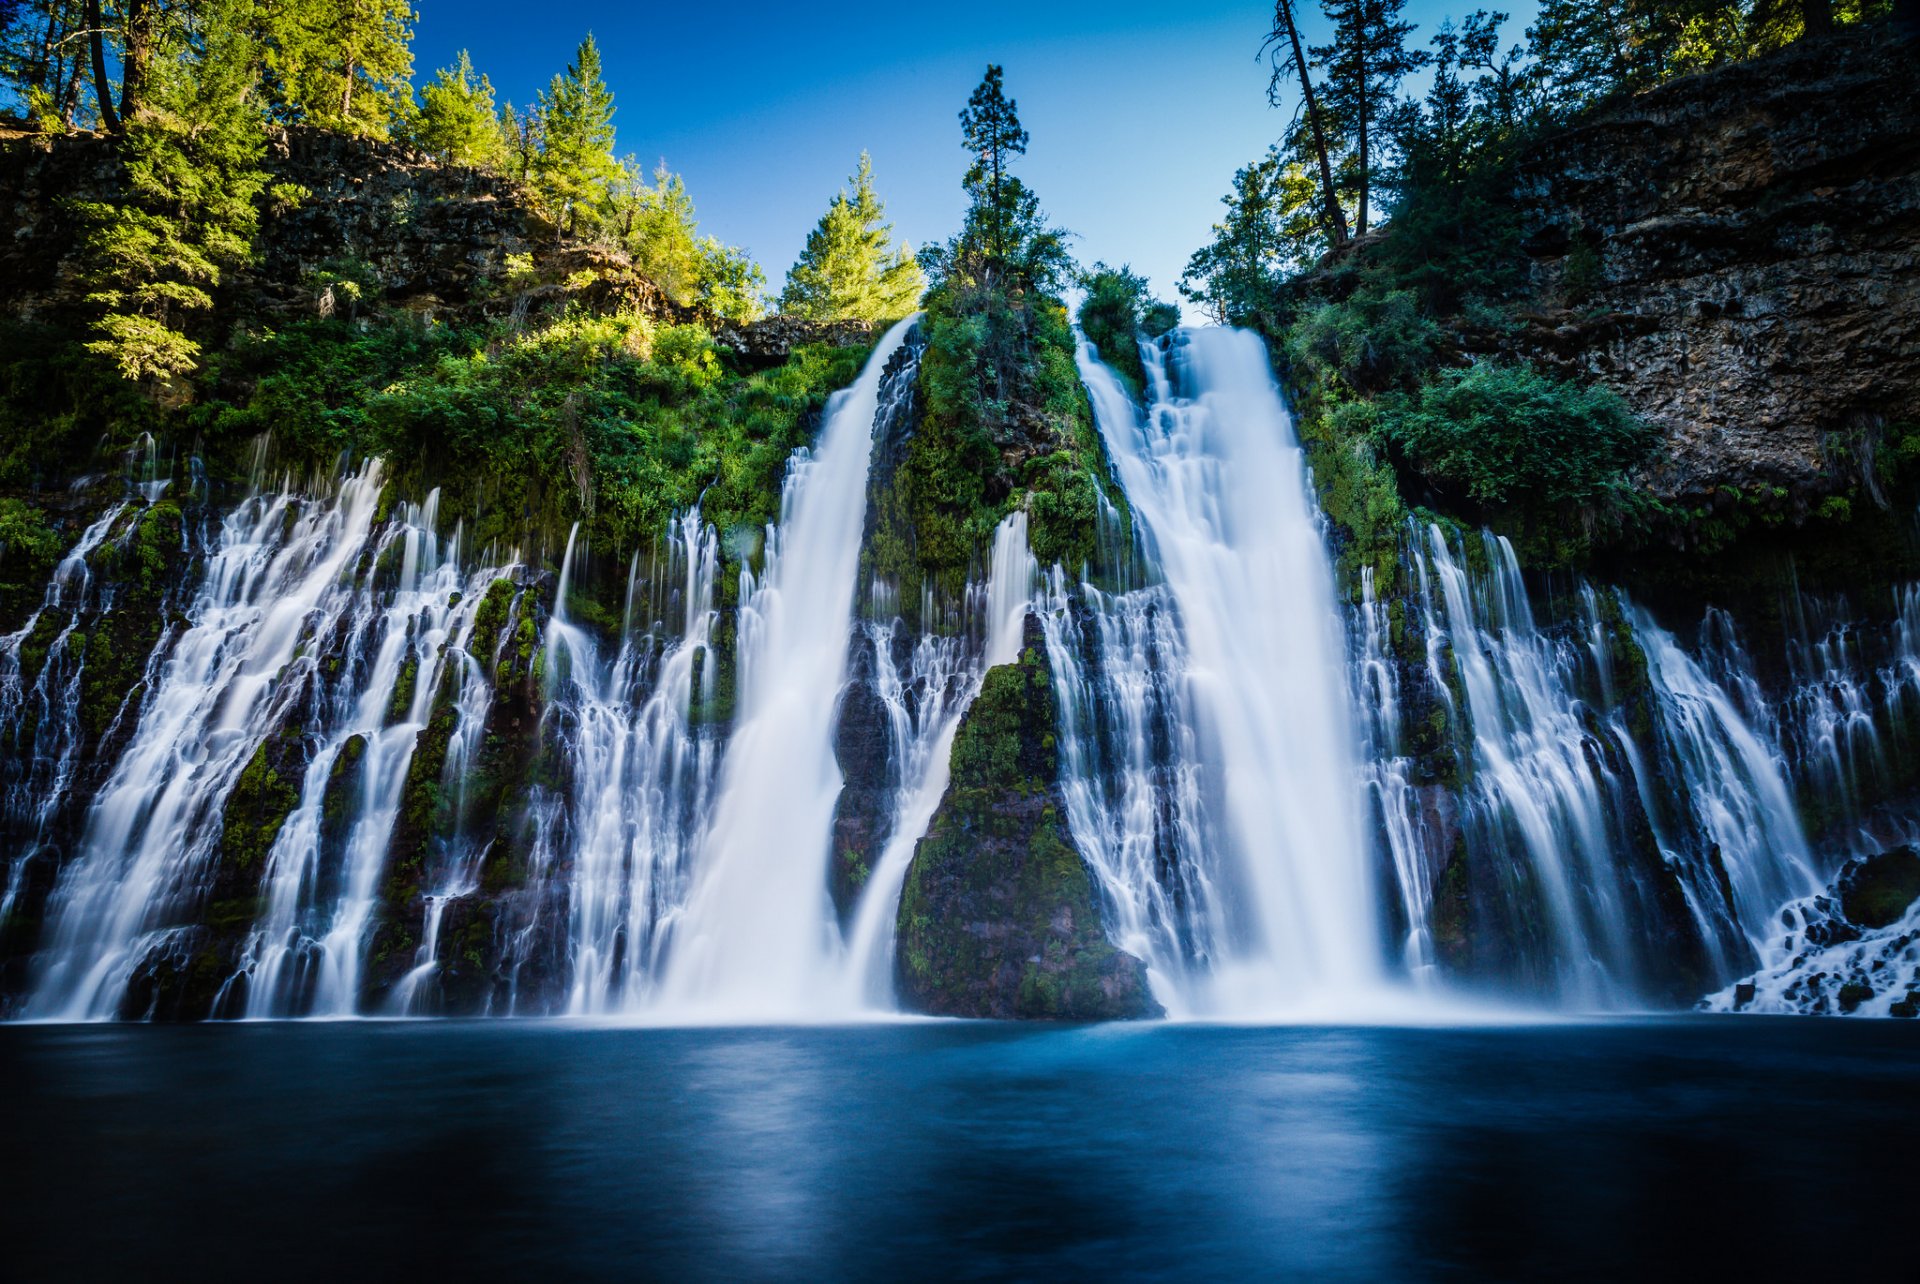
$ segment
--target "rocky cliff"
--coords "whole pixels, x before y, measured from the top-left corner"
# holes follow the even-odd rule
[[[1645,481],[1662,499],[1716,505],[1735,487],[1800,517],[1825,497],[1855,490],[1877,495],[1876,455],[1891,425],[1920,419],[1920,102],[1917,45],[1866,27],[1798,45],[1778,55],[1680,80],[1603,110],[1536,147],[1519,166],[1516,189],[1536,300],[1522,344],[1537,358],[1603,382],[1665,432],[1667,453]]]

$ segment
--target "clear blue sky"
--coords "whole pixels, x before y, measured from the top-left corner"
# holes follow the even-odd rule
[[[704,231],[752,252],[776,290],[816,219],[866,148],[897,234],[915,245],[950,236],[964,211],[958,113],[989,61],[1000,62],[1032,144],[1019,169],[1056,223],[1078,234],[1071,248],[1081,262],[1132,263],[1168,299],[1188,255],[1206,241],[1234,169],[1259,156],[1290,116],[1266,105],[1267,68],[1254,57],[1272,15],[1271,0],[965,0],[958,4],[655,3],[417,0],[416,84],[466,48],[502,98],[525,104],[566,63],[589,28],[600,44],[617,106],[618,149],[684,174]],[[1409,0],[1422,44],[1439,18],[1475,7],[1438,0]],[[1525,0],[1506,30],[1516,40],[1535,3]],[[1299,5],[1314,35],[1325,24],[1310,1]]]

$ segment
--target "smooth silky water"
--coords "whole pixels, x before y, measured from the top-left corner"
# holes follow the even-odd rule
[[[1920,1111],[1913,1085],[1920,1031],[1913,1023],[1690,1017],[1665,1020],[1470,1028],[1247,1028],[1165,1024],[1056,1027],[930,1022],[833,1028],[640,1030],[559,1021],[0,1028],[0,1091],[9,1105],[0,1215],[7,1279],[265,1278],[521,1279],[986,1277],[1647,1278],[1699,1269],[1707,1279],[1819,1269],[1821,1279],[1911,1274],[1913,1182],[1898,1178]]]

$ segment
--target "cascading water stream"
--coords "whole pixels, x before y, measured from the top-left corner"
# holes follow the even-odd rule
[[[844,678],[875,425],[882,411],[883,379],[890,398],[911,396],[913,365],[884,379],[918,317],[897,323],[879,343],[854,385],[830,400],[816,453],[797,452],[783,488],[781,520],[769,533],[763,573],[757,582],[744,567],[739,595],[736,726],[720,770],[713,815],[684,915],[674,926],[661,999],[668,1008],[733,1017],[789,1016],[817,1011],[830,990],[838,944],[825,880],[832,815],[842,782],[831,744],[834,709]]]
[[[1199,760],[1207,771],[1225,858],[1215,862],[1218,907],[1188,907],[1186,915],[1223,921],[1203,986],[1188,981],[1187,1010],[1243,1014],[1343,1004],[1382,982],[1366,840],[1360,820],[1357,740],[1347,695],[1340,616],[1303,459],[1260,340],[1248,332],[1211,329],[1179,332],[1165,350],[1145,348],[1155,396],[1144,421],[1113,375],[1082,342],[1078,360],[1103,437],[1178,611],[1186,653],[1185,683]]]
[[[49,904],[45,970],[29,1007],[31,1014],[72,1018],[113,1015],[136,968],[151,955],[165,952],[203,888],[205,869],[220,832],[220,804],[279,712],[277,696],[294,698],[305,684],[284,680],[288,665],[314,666],[313,650],[351,600],[345,572],[366,544],[382,483],[377,461],[344,482],[331,502],[300,505],[290,491],[252,497],[226,517],[183,632],[148,661],[147,694],[136,733],[92,806],[78,857],[66,868]]]
[[[0,924],[6,921],[18,894],[25,864],[37,853],[51,821],[63,808],[76,771],[83,737],[80,721],[81,684],[84,672],[84,648],[75,648],[74,637],[87,613],[103,609],[110,603],[97,600],[88,559],[103,544],[131,504],[119,500],[87,527],[72,549],[58,562],[41,605],[16,632],[0,637],[0,742],[13,748],[16,764],[0,790],[0,824],[22,847],[7,854],[4,886],[0,888]],[[47,618],[60,622],[30,686],[23,680],[21,651]]]
[[[337,667],[346,679],[316,684],[314,730],[321,739],[302,780],[299,804],[282,825],[266,861],[266,909],[244,956],[247,1016],[348,1015],[361,1008],[362,971],[377,894],[412,757],[447,666],[454,666],[457,710],[470,738],[476,703],[483,707],[486,680],[465,649],[476,605],[497,569],[462,574],[458,527],[443,547],[435,533],[439,496],[434,490],[422,506],[401,505],[397,521],[375,545],[375,561],[395,560],[395,582],[384,594],[363,583],[342,608],[337,625],[346,641]],[[358,750],[344,836],[336,844],[325,835],[327,795],[340,754]],[[422,977],[403,982],[400,1011]]]
[[[651,994],[666,920],[684,897],[693,844],[709,821],[712,784],[719,755],[715,738],[692,725],[696,693],[712,691],[716,666],[710,643],[719,555],[717,535],[695,508],[675,522],[665,577],[675,588],[677,618],[670,627],[660,620],[639,636],[634,633],[635,573],[630,571],[623,633],[611,664],[603,664],[591,636],[566,619],[566,591],[575,548],[570,537],[556,609],[548,627],[549,680],[555,704],[568,714],[561,739],[572,767],[573,789],[566,812],[567,824],[543,834],[543,851],[562,841],[571,846],[573,872],[568,935],[572,974],[566,1009],[574,1014],[598,1014],[633,1008]]]
[[[1032,599],[1037,566],[1028,548],[1026,512],[1016,510],[996,528],[984,598],[984,634],[980,648],[969,654],[968,639],[923,635],[914,651],[910,684],[902,685],[889,658],[877,657],[876,670],[885,680],[880,693],[890,711],[892,742],[901,759],[888,840],[877,861],[851,921],[837,1001],[849,1011],[893,1008],[892,964],[899,897],[919,839],[924,836],[950,781],[950,754],[961,721],[979,690],[986,670],[1018,658],[1022,630]]]

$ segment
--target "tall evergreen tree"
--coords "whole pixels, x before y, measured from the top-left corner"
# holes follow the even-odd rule
[[[83,35],[88,29],[84,0],[34,0],[30,3],[13,3],[5,22],[0,22],[0,76],[22,109],[45,127],[73,128],[78,122],[83,105],[94,89],[90,63],[91,42]]]
[[[623,181],[622,167],[614,154],[613,95],[603,79],[600,52],[590,32],[580,45],[573,63],[552,79],[548,89],[539,96],[538,110],[542,128],[542,147],[536,167],[537,178],[555,220],[569,235],[583,227],[596,227],[615,187]]]
[[[892,226],[885,221],[884,206],[873,189],[871,159],[863,151],[849,189],[843,188],[832,200],[791,271],[781,301],[782,311],[807,319],[880,321],[908,315],[925,289],[925,275],[905,246],[892,244]]]
[[[1291,0],[1276,0],[1274,21],[1263,47],[1263,52],[1271,52],[1272,66],[1268,94],[1270,103],[1276,106],[1282,101],[1284,81],[1291,77],[1298,80],[1302,98],[1300,116],[1304,121],[1321,182],[1321,204],[1329,236],[1335,246],[1342,244],[1350,237],[1345,214],[1335,182],[1325,120],[1313,86],[1309,64],[1295,19]]]
[[[542,137],[541,124],[537,106],[518,111],[510,100],[501,108],[497,126],[508,172],[521,183],[529,183],[539,157]]]
[[[242,19],[249,0],[203,0],[182,30],[178,46],[154,51],[138,110],[125,120],[120,153],[128,174],[124,192],[116,201],[76,202],[69,207],[84,235],[87,301],[100,311],[90,349],[108,358],[129,380],[167,379],[194,369],[200,346],[184,332],[191,315],[207,310],[224,269],[247,259],[258,218],[258,201],[267,183],[260,109],[254,95],[261,54]]]
[[[1182,295],[1202,308],[1217,323],[1243,322],[1267,306],[1283,271],[1307,267],[1325,251],[1329,242],[1316,183],[1301,166],[1289,163],[1277,147],[1260,160],[1237,171],[1230,191],[1222,200],[1227,216],[1213,227],[1214,239],[1192,255],[1178,285]]]
[[[421,104],[412,129],[417,144],[452,164],[485,168],[495,167],[505,159],[506,147],[495,111],[493,86],[485,75],[476,75],[467,50],[461,50],[453,67],[440,69],[421,92]]]
[[[1326,71],[1327,106],[1348,142],[1347,165],[1355,202],[1357,235],[1365,236],[1370,222],[1373,174],[1388,141],[1385,121],[1402,79],[1430,61],[1426,52],[1408,48],[1406,38],[1415,27],[1400,16],[1406,0],[1322,0],[1336,33],[1332,44],[1314,47],[1313,54]]]
[[[995,261],[1006,259],[1009,224],[1015,216],[1016,193],[1007,173],[1012,158],[1025,152],[1029,136],[1017,117],[1016,103],[1004,94],[1002,67],[990,64],[960,116],[964,146],[976,157],[964,180],[978,210],[985,210],[988,250]]]

